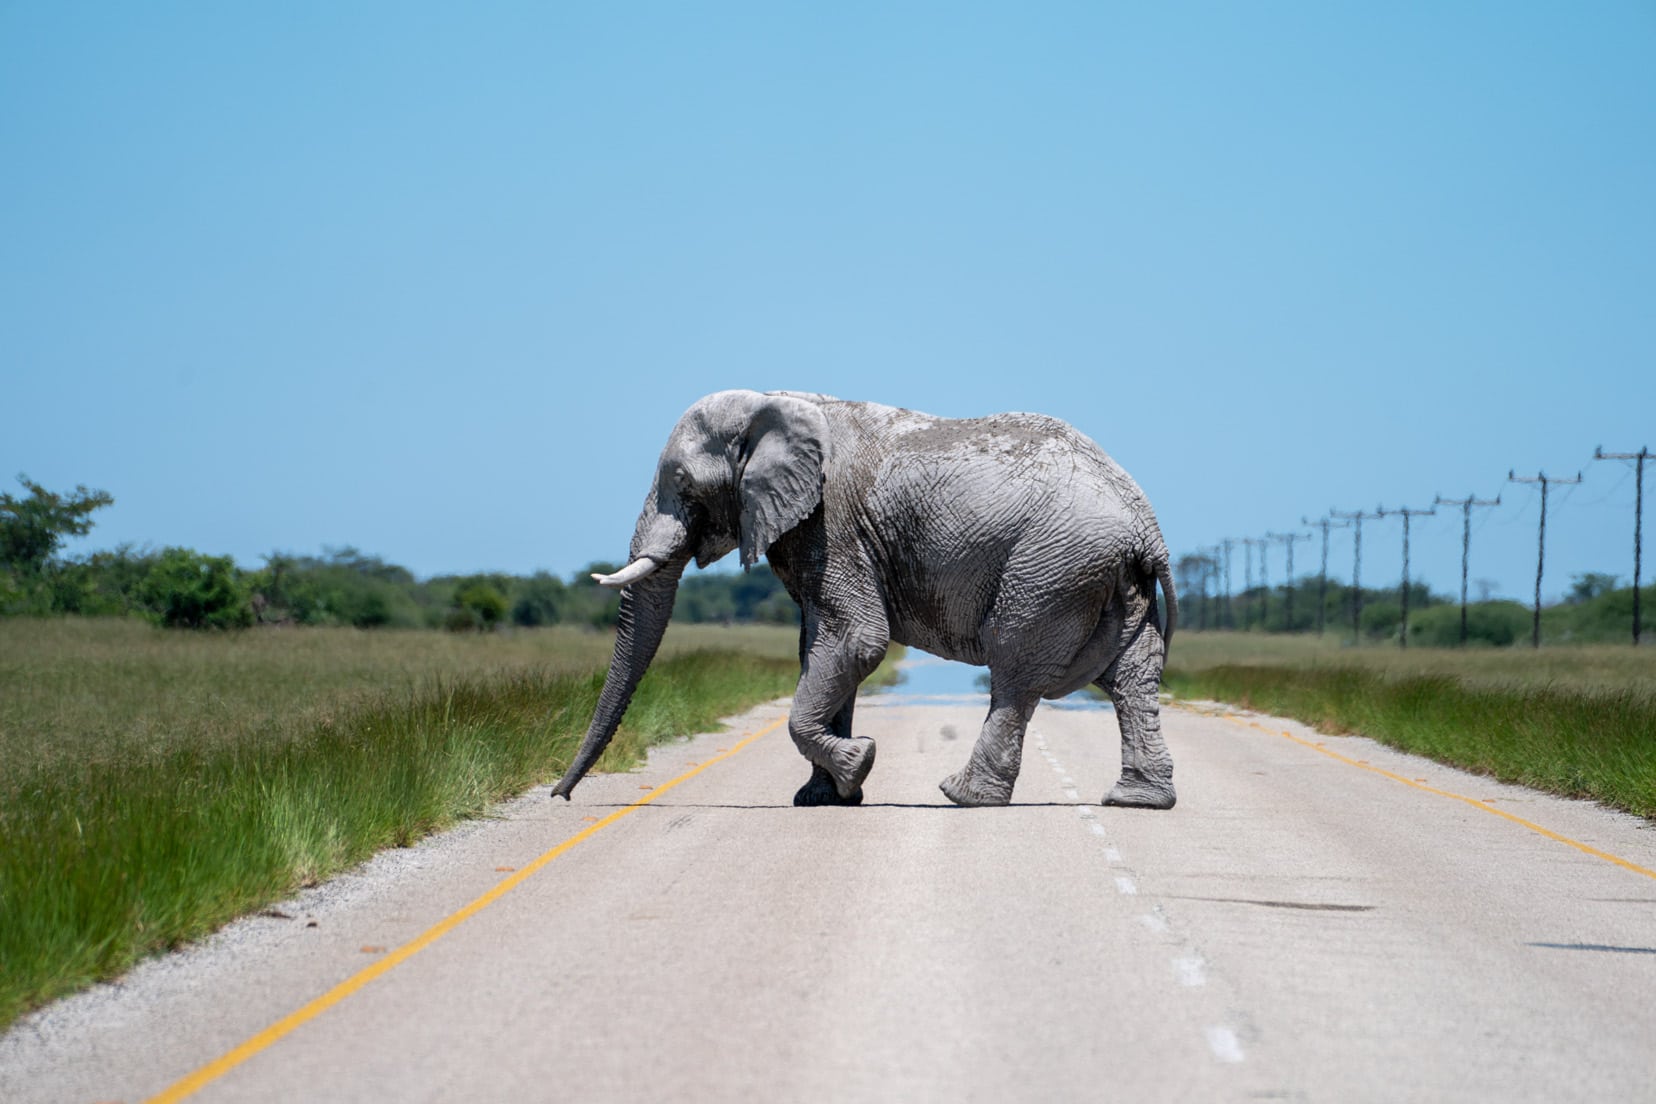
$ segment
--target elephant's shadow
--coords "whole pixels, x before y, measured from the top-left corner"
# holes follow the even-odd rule
[[[750,811],[792,809],[798,808],[791,803],[783,804],[754,803],[750,804],[722,803],[675,803],[656,801],[649,804],[650,809],[707,810],[745,810]],[[946,801],[935,803],[865,802],[856,806],[843,806],[843,808],[865,810],[880,809],[932,810],[964,813],[971,811],[970,807],[957,806]],[[1015,800],[1000,808],[1076,808],[1099,804],[1095,802],[1034,801],[1023,802]],[[593,804],[594,809],[606,808],[616,810],[632,807],[623,803]],[[842,808],[842,806],[820,806],[820,808]]]

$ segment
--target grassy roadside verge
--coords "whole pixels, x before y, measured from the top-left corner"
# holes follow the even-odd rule
[[[1297,666],[1256,663],[1168,669],[1166,685],[1177,697],[1225,701],[1298,720],[1333,734],[1359,733],[1403,750],[1515,783],[1571,797],[1589,798],[1643,817],[1656,819],[1656,696],[1642,689],[1479,683],[1447,674],[1400,673],[1354,666]]]
[[[602,674],[514,670],[483,674],[413,692],[384,693],[322,718],[292,739],[184,742],[74,760],[45,759],[6,778],[0,816],[0,1030],[25,1011],[89,983],[118,975],[143,956],[198,938],[231,919],[349,867],[388,846],[405,845],[562,770],[581,738],[602,684]],[[632,766],[648,746],[669,736],[706,730],[722,716],[793,691],[798,662],[740,653],[694,652],[656,660],[599,770]]]

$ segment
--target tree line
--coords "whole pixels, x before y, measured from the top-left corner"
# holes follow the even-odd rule
[[[244,570],[230,558],[178,547],[155,549],[128,546],[71,557],[61,555],[66,540],[90,533],[93,514],[115,501],[107,492],[80,487],[58,494],[20,475],[24,494],[0,493],[0,616],[34,615],[137,616],[174,628],[243,628],[261,624],[346,625],[362,628],[445,628],[460,632],[564,624],[607,628],[616,622],[620,595],[591,581],[591,572],[613,573],[620,565],[596,561],[566,580],[545,571],[526,576],[498,573],[441,576],[420,580],[408,569],[352,547],[326,548],[317,556],[276,552],[265,556],[262,568]],[[743,574],[702,573],[686,576],[679,589],[674,617],[680,621],[797,624],[798,609],[769,568],[763,565]]]
[[[1289,633],[1330,633],[1347,640],[1353,637],[1351,612],[1357,594],[1350,585],[1312,573],[1278,585],[1254,585],[1227,596],[1214,587],[1219,565],[1213,556],[1198,553],[1179,557],[1174,564],[1182,628]],[[1589,572],[1575,575],[1565,601],[1542,610],[1546,639],[1556,642],[1619,642],[1625,639],[1633,607],[1633,588],[1616,586],[1620,578],[1607,573]],[[1424,582],[1409,581],[1408,643],[1412,645],[1454,647],[1460,643],[1459,597],[1433,592]],[[1467,604],[1468,642],[1503,647],[1529,639],[1532,614],[1530,608],[1516,601],[1484,599]],[[1361,588],[1360,638],[1366,642],[1397,642],[1402,624],[1402,597],[1399,585],[1385,588]],[[1644,587],[1643,610],[1656,609],[1656,587]],[[1644,624],[1656,629],[1646,611]]]

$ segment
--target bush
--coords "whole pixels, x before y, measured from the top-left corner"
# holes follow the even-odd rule
[[[566,588],[561,580],[547,572],[541,571],[518,583],[510,617],[515,625],[526,627],[533,627],[557,624],[563,617],[564,596]]]
[[[425,620],[415,598],[417,591],[410,571],[347,547],[340,549],[326,549],[323,557],[300,557],[276,552],[266,557],[267,567],[251,576],[252,586],[265,598],[266,606],[259,619],[273,621],[291,620],[306,625],[348,625],[360,628],[419,626]]]
[[[1363,608],[1360,619],[1360,623],[1363,635],[1368,638],[1393,640],[1397,637],[1401,620],[1401,604],[1396,601],[1378,601],[1366,604]]]
[[[600,585],[591,578],[592,574],[613,574],[625,565],[602,561],[596,561],[589,564],[573,577],[565,595],[566,611],[563,619],[566,623],[585,624],[597,628],[614,627],[618,621],[620,592]]]
[[[129,544],[124,544],[111,551],[101,551],[61,564],[57,570],[62,579],[57,585],[58,596],[53,599],[57,611],[92,616],[126,615],[142,608],[140,593],[144,580],[155,565],[158,555],[151,550],[137,551]]]
[[[1617,590],[1602,590],[1592,596],[1543,609],[1543,642],[1598,642],[1621,643],[1631,640],[1634,589],[1625,587]],[[1647,641],[1656,629],[1656,586],[1641,587],[1641,610],[1642,632]]]
[[[1510,645],[1531,630],[1531,612],[1518,603],[1509,600],[1471,604],[1467,610],[1468,643],[1501,647]],[[1460,644],[1460,609],[1458,605],[1438,605],[1411,617],[1409,632],[1410,643],[1431,647],[1454,647]]]
[[[481,623],[473,611],[465,607],[455,606],[448,610],[442,621],[442,627],[451,632],[467,632],[480,631],[482,627]]]
[[[694,622],[721,622],[798,624],[799,609],[766,563],[741,573],[701,572],[687,576],[681,584],[674,613],[676,619]]]
[[[454,603],[454,613],[465,613],[472,624],[485,631],[492,629],[504,618],[508,608],[507,598],[494,583],[486,579],[472,579],[461,585],[455,592]],[[447,624],[451,629],[459,627],[459,618],[451,615]]]
[[[168,628],[223,629],[245,627],[253,622],[249,590],[230,558],[206,556],[184,548],[170,548],[165,550],[152,566],[139,587],[139,596],[147,608]]]

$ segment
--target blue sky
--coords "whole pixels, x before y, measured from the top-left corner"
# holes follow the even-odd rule
[[[117,499],[79,549],[180,544],[257,565],[264,553],[351,544],[426,574],[484,570],[572,572],[592,559],[621,557],[667,429],[696,397],[725,387],[802,388],[964,417],[1017,408],[1065,417],[1101,442],[1148,490],[1174,552],[1293,527],[1302,516],[1504,492],[1504,506],[1478,516],[1472,573],[1526,599],[1534,578],[1536,493],[1503,483],[1509,468],[1588,478],[1550,503],[1547,593],[1562,594],[1575,571],[1631,572],[1631,468],[1590,458],[1656,441],[1656,7],[1600,2],[1379,4],[0,4],[0,475],[108,489]],[[1443,591],[1459,586],[1459,517],[1414,523],[1414,572]],[[1401,527],[1384,521],[1365,528],[1364,582],[1398,579]],[[1336,535],[1332,563],[1349,573],[1350,538]]]

